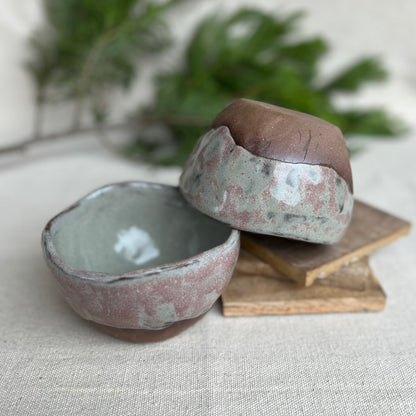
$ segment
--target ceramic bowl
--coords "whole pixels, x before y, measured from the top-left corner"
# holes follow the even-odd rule
[[[271,235],[317,243],[334,244],[342,238],[351,220],[353,205],[353,184],[348,152],[342,133],[336,126],[310,115],[252,100],[240,99],[231,104],[218,115],[207,132],[201,137],[185,165],[180,180],[180,189],[189,203],[204,213],[237,229],[255,233]]]
[[[152,341],[165,339],[185,329],[208,311],[220,295],[230,278],[238,256],[240,239],[239,232],[197,211],[185,201],[176,187],[142,182],[128,182],[106,186],[91,193],[49,221],[43,232],[42,243],[46,260],[66,300],[80,316],[94,323],[101,329],[115,336],[132,341]]]

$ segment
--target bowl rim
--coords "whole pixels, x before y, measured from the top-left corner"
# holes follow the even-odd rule
[[[208,216],[194,207],[185,199],[184,200],[187,204],[197,212],[230,229],[230,233],[228,237],[224,242],[209,249],[200,252],[190,257],[173,262],[165,263],[157,266],[153,266],[122,273],[110,273],[89,271],[76,269],[68,265],[57,252],[54,245],[51,233],[51,229],[56,220],[79,207],[83,202],[94,198],[103,193],[110,191],[114,188],[121,187],[149,187],[155,189],[167,188],[176,189],[180,196],[182,195],[178,186],[145,181],[123,181],[108,184],[95,189],[85,195],[50,219],[42,231],[41,240],[44,256],[48,262],[67,276],[71,278],[92,282],[103,283],[113,283],[119,281],[145,279],[164,272],[189,266],[200,262],[203,255],[218,251],[225,252],[237,244],[239,244],[240,238],[240,231],[233,228],[228,225]]]

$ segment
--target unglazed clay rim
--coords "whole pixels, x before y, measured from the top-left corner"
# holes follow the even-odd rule
[[[225,242],[210,249],[201,252],[193,256],[178,261],[122,273],[108,273],[88,271],[75,269],[70,266],[57,254],[50,231],[55,221],[70,212],[76,209],[86,200],[93,197],[98,192],[106,192],[117,187],[139,187],[145,185],[152,188],[176,188],[180,194],[179,188],[174,186],[156,183],[140,181],[128,181],[105,185],[92,191],[61,212],[54,216],[46,225],[42,234],[42,241],[45,255],[50,262],[58,269],[68,276],[72,278],[103,284],[112,284],[118,281],[131,280],[143,280],[154,276],[166,271],[178,269],[198,262],[200,258],[220,250],[225,250],[238,244],[240,234],[239,230],[234,229],[230,227],[230,234]],[[193,209],[198,210],[190,204]],[[224,227],[229,227],[223,223]]]

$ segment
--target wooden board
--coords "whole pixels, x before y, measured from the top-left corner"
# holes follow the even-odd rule
[[[292,280],[291,278],[284,275],[278,272],[270,265],[266,263],[256,256],[248,252],[241,248],[237,264],[236,262],[235,272],[239,274],[258,275],[275,278],[276,277],[285,280]]]
[[[237,268],[228,286],[222,295],[223,315],[228,316],[249,316],[254,315],[319,313],[365,311],[378,311],[384,309],[386,298],[385,293],[368,265],[368,258],[366,257],[343,267],[324,279],[317,279],[313,285],[309,287],[302,286],[291,280],[283,280],[277,271],[274,277],[257,274],[242,274]],[[243,251],[238,262],[242,263],[247,261],[247,257]]]
[[[410,229],[410,223],[359,201],[355,201],[354,211],[351,223],[343,239],[335,245],[329,245],[315,244],[276,237],[246,233],[242,233],[242,247],[262,259],[276,270],[305,286],[310,286],[317,277],[326,277],[344,265],[368,255],[373,251],[394,241],[400,237],[409,233]]]

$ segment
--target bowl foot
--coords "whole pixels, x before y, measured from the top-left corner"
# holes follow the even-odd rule
[[[89,321],[95,328],[109,335],[122,340],[135,343],[140,343],[159,342],[173,337],[190,327],[202,318],[206,314],[203,314],[198,317],[173,323],[168,327],[160,330],[138,329],[117,328]]]

